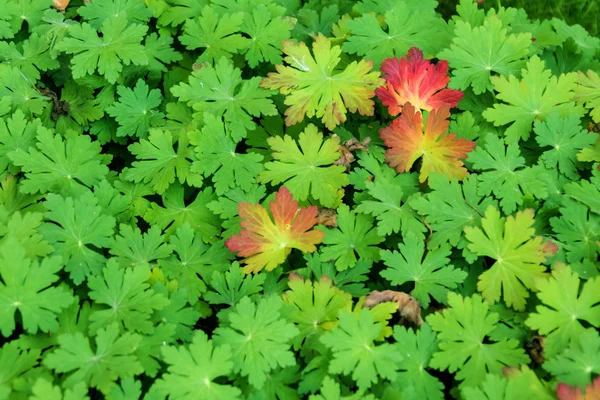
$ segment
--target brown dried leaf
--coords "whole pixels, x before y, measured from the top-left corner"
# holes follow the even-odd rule
[[[529,353],[530,357],[534,363],[541,366],[545,361],[544,352],[545,344],[544,340],[544,336],[537,335],[528,340],[525,345],[528,353]]]
[[[368,145],[371,140],[369,136],[361,142],[354,138],[350,139],[342,144],[339,149],[340,157],[334,164],[344,166],[348,171],[350,168],[350,164],[355,161],[354,151],[359,150],[368,151]]]
[[[66,101],[60,100],[55,92],[47,88],[43,88],[38,91],[43,95],[50,98],[53,102],[51,116],[54,121],[56,121],[60,115],[68,115],[70,110],[70,104]]]
[[[317,223],[329,227],[337,227],[337,215],[335,209],[324,208],[318,209]]]
[[[363,306],[371,308],[380,303],[385,302],[396,302],[398,305],[398,311],[402,321],[406,321],[417,326],[421,326],[424,322],[421,316],[421,309],[418,301],[407,293],[388,290],[381,291],[383,292],[374,291],[367,296]]]

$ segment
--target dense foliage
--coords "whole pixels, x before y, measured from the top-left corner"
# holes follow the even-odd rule
[[[600,128],[600,39],[561,19],[530,19],[523,9],[480,7],[472,0],[460,0],[452,18],[444,18],[435,0],[71,0],[0,0],[0,399],[61,400],[99,399],[308,400],[567,399],[596,399],[600,394]]]

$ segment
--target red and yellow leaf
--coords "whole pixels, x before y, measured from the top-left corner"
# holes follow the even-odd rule
[[[445,88],[450,79],[447,75],[448,67],[447,61],[439,61],[436,66],[428,60],[423,60],[423,54],[417,47],[411,47],[406,58],[390,58],[383,61],[380,69],[387,74],[382,77],[386,80],[386,86],[382,86],[375,91],[377,96],[388,109],[389,113],[394,116],[402,112],[402,107],[408,102],[418,109],[428,111],[444,106],[455,107],[463,96],[463,91]]]
[[[586,386],[585,394],[584,395],[579,387],[572,387],[563,383],[558,383],[556,390],[557,396],[559,400],[600,400],[600,376],[594,380],[592,384]]]
[[[418,159],[422,157],[422,164],[419,178],[420,182],[424,182],[431,172],[439,172],[450,178],[455,177],[460,180],[469,175],[461,160],[466,157],[468,152],[472,151],[475,146],[474,142],[462,138],[457,139],[455,134],[446,134],[449,125],[450,107],[446,106],[431,111],[423,128],[422,115],[411,103],[406,103],[402,114],[392,122],[390,126],[381,129],[379,133],[388,149],[386,153],[386,160],[390,166],[396,169],[399,173],[408,172]]]
[[[316,250],[315,245],[321,242],[324,236],[324,232],[317,230],[310,230],[317,222],[318,207],[298,208],[298,202],[293,200],[292,195],[286,187],[282,187],[276,194],[275,201],[270,202],[269,206],[273,221],[262,204],[240,203],[238,207],[239,214],[242,219],[241,226],[243,230],[226,241],[226,246],[241,257],[246,257],[244,271],[245,273],[258,272],[265,268],[269,271],[283,263],[293,247],[304,252],[312,252]]]

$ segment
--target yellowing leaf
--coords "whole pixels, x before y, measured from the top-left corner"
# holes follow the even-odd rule
[[[534,212],[530,209],[517,212],[515,217],[510,216],[505,219],[495,207],[489,206],[481,223],[484,231],[477,227],[464,227],[465,237],[471,242],[467,248],[478,255],[489,257],[495,260],[491,268],[481,274],[479,278],[478,288],[485,300],[492,304],[499,301],[502,291],[505,304],[517,310],[525,310],[526,299],[530,296],[527,289],[534,288],[536,279],[546,276],[545,267],[541,265],[546,259],[551,247],[542,243],[542,238],[538,236],[532,239],[536,229],[532,228],[534,221]]]
[[[374,115],[373,103],[374,90],[385,83],[379,76],[379,72],[369,72],[372,67],[372,61],[366,60],[352,62],[341,72],[333,72],[340,62],[341,48],[337,46],[333,46],[325,36],[319,34],[313,44],[313,56],[304,42],[297,43],[292,40],[283,41],[282,50],[286,56],[284,60],[288,65],[276,65],[277,73],[271,73],[261,82],[261,86],[273,90],[279,89],[282,94],[286,95],[285,104],[291,106],[285,112],[287,125],[293,125],[302,121],[305,116],[321,118],[327,128],[333,130],[337,125],[346,121],[347,111],[358,112],[362,115]]]
[[[584,109],[572,102],[577,78],[575,73],[562,74],[558,77],[554,76],[551,71],[545,68],[545,63],[537,56],[533,56],[527,64],[527,68],[521,71],[522,79],[520,80],[513,75],[507,76],[494,76],[490,78],[497,93],[496,98],[504,101],[508,104],[498,103],[483,112],[483,118],[497,126],[511,125],[505,130],[507,143],[528,140],[535,120],[545,120],[550,113],[556,111],[562,118],[570,115],[581,114]]]
[[[600,76],[595,72],[589,69],[586,74],[580,70],[578,73],[577,86],[574,91],[575,93],[575,100],[589,109],[591,109],[590,113],[595,123],[600,123]]]
[[[316,250],[315,244],[320,243],[325,233],[317,230],[310,230],[317,222],[317,209],[314,205],[306,208],[298,208],[298,202],[293,200],[292,195],[286,187],[282,187],[276,194],[276,200],[271,202],[269,206],[274,219],[274,223],[264,207],[259,204],[239,203],[239,214],[242,219],[241,225],[243,229],[239,235],[234,235],[224,243],[231,251],[236,252],[239,256],[246,257],[244,271],[245,273],[258,272],[264,268],[270,271],[283,262],[293,247],[305,252],[312,252]]]

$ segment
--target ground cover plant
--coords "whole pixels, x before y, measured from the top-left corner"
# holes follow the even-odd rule
[[[308,400],[564,399],[582,400],[600,397],[600,141],[600,40],[572,21],[529,17],[525,10],[463,0],[451,6],[431,0],[90,0],[0,0],[0,399],[57,400],[103,399]]]

